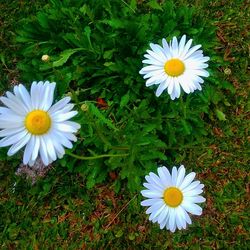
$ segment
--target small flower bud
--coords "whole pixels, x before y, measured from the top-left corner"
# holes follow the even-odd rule
[[[85,103],[81,105],[81,110],[85,112],[87,112],[89,108],[87,104]]]
[[[50,58],[49,55],[43,55],[41,59],[42,61],[47,62],[51,59]]]
[[[230,68],[226,68],[225,67],[224,72],[226,75],[231,75],[231,73],[232,73]]]
[[[71,92],[67,92],[66,95],[67,96],[71,97],[72,99],[72,93]]]

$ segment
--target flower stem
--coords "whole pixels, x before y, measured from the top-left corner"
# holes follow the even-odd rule
[[[65,153],[77,159],[82,160],[90,160],[102,158],[111,157],[122,157],[130,155],[128,154],[117,154],[115,155],[111,154],[107,154],[92,156],[81,156],[74,154],[70,152]]]

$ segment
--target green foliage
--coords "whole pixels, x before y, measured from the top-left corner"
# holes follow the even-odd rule
[[[134,1],[79,1],[66,1],[52,0],[35,16],[23,21],[22,27],[18,32],[17,41],[23,43],[21,53],[23,57],[18,66],[24,81],[47,79],[57,82],[59,96],[70,90],[78,108],[84,103],[88,104],[88,109],[79,115],[78,120],[82,127],[79,133],[79,140],[74,149],[74,153],[82,155],[111,154],[126,153],[124,157],[105,159],[99,159],[93,162],[70,161],[67,157],[60,162],[73,171],[84,173],[88,176],[88,188],[104,180],[109,172],[115,170],[119,175],[119,179],[127,179],[129,188],[133,190],[137,189],[140,183],[140,176],[144,175],[155,168],[156,164],[166,164],[179,163],[183,158],[179,155],[185,147],[199,144],[207,133],[207,128],[203,116],[211,116],[208,111],[216,110],[216,114],[220,120],[223,114],[218,113],[217,106],[224,98],[221,92],[221,88],[216,67],[224,63],[214,53],[215,42],[214,27],[203,21],[202,16],[194,15],[194,8],[176,4],[172,1],[166,1],[160,5],[157,1],[149,1],[145,4],[139,4]],[[170,39],[183,34],[192,37],[195,43],[201,43],[204,48],[204,53],[212,58],[210,68],[211,77],[204,85],[203,91],[188,95],[182,95],[179,100],[171,101],[167,94],[163,94],[160,98],[155,98],[154,89],[146,88],[144,81],[138,72],[143,66],[141,62],[144,54],[150,42],[159,43],[163,37]],[[108,104],[104,107],[93,104],[100,96]],[[42,54],[47,54],[51,57],[49,62],[41,62]],[[227,83],[225,87],[231,89],[231,85]]]

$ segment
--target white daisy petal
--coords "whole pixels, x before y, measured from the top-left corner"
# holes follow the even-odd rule
[[[157,89],[156,94],[156,95],[158,98],[167,87],[168,87],[169,81],[165,80],[167,81],[162,82]]]
[[[159,77],[160,74],[161,78],[165,76],[166,76],[166,75],[162,69],[158,69],[160,70],[154,70],[150,72],[144,73],[146,74],[142,77],[145,79],[152,77],[157,77],[156,81]]]
[[[76,116],[78,112],[76,111],[70,111],[72,112],[68,112],[63,114],[54,115],[52,116],[55,123],[56,122],[62,122],[72,118],[72,117]]]
[[[73,121],[71,125],[71,122],[70,124],[65,122],[63,123],[59,123],[55,122],[53,125],[53,128],[59,131],[64,132],[68,132],[73,133],[77,132],[77,130],[81,127],[77,126],[77,125],[79,124],[75,123],[76,125],[73,125]]]
[[[70,140],[65,137],[65,134],[67,134],[60,131],[55,131],[54,134],[57,138],[60,138],[60,144],[61,144],[65,147],[70,149],[74,146],[73,145]]]
[[[40,146],[40,137],[38,136],[34,136],[35,139],[34,144],[33,150],[31,158],[31,161],[35,161],[38,155]]]
[[[193,172],[192,172],[188,174],[184,179],[180,186],[181,191],[182,190],[186,187],[192,182],[195,177],[196,174]]]
[[[25,136],[16,143],[12,145],[9,149],[7,153],[8,156],[11,156],[18,152],[21,148],[25,146],[29,140],[31,136],[30,134],[26,134]]]
[[[159,74],[161,75],[153,76],[146,81],[146,86],[148,87],[155,84],[158,84],[164,81],[167,77],[164,73]]]
[[[33,166],[39,155],[44,165],[47,165],[54,161],[58,158],[62,158],[65,153],[64,147],[69,148],[73,147],[72,141],[76,141],[77,139],[73,133],[77,132],[80,127],[79,123],[68,121],[77,114],[77,111],[71,111],[74,106],[73,104],[69,104],[70,98],[68,97],[64,98],[52,106],[54,96],[54,92],[56,84],[54,83],[39,81],[41,82],[33,82],[29,93],[25,87],[21,84],[14,87],[14,95],[10,92],[6,91],[6,97],[0,97],[0,99],[6,107],[0,107],[0,137],[3,137],[0,141],[0,147],[10,146],[7,154],[11,156],[17,152],[26,145],[24,151],[23,160],[24,164],[28,164]]]
[[[172,169],[172,183],[175,187],[176,186],[177,176],[177,168],[174,166]]]
[[[171,59],[173,55],[172,55],[169,44],[167,42],[165,39],[162,39],[162,42],[164,54],[167,59],[167,60]]]
[[[175,93],[175,98],[179,98],[180,94],[180,85],[178,80],[175,76],[173,79],[174,79],[174,88],[173,92]]]
[[[151,214],[153,211],[158,210],[164,205],[164,203],[161,199],[160,201],[157,201],[151,206],[146,210],[146,214]]]
[[[177,57],[178,55],[178,42],[176,37],[173,37],[173,38],[170,50],[172,49],[172,53],[173,57]]]
[[[170,211],[171,215],[169,221],[169,227],[171,232],[175,232],[176,226],[176,213],[175,209],[171,208],[170,207]]]
[[[180,41],[178,51],[178,58],[180,56],[184,48],[186,40],[186,35],[183,35]]]
[[[169,78],[170,80],[168,87],[168,94],[171,95],[172,95],[172,94],[174,87],[174,79],[171,77]]]
[[[182,51],[180,56],[181,58],[185,57],[186,54],[191,46],[192,43],[192,39],[190,39],[185,45],[183,51]]]
[[[25,115],[27,112],[26,108],[23,104],[22,105],[20,101],[18,102],[13,101],[13,100],[6,97],[0,97],[0,101],[10,109],[17,114]]]
[[[69,101],[72,99],[70,97],[66,97],[62,99],[56,103],[52,106],[51,107],[49,110],[49,113],[52,114],[55,112],[60,110],[65,107],[66,104],[70,102]]]
[[[181,189],[183,192],[187,192],[191,190],[196,188],[196,186],[197,188],[200,183],[200,181],[195,181],[191,183],[189,183],[191,184],[186,187]]]
[[[142,69],[139,73],[141,74],[145,74],[151,71],[161,70],[162,68],[162,66],[158,66],[150,65],[151,66],[147,66],[143,68]]]
[[[141,191],[141,194],[148,199],[141,202],[141,206],[150,206],[146,211],[146,214],[150,214],[149,219],[151,221],[159,224],[161,229],[165,228],[173,233],[177,229],[186,229],[187,225],[192,223],[192,222],[188,213],[196,215],[201,215],[203,209],[195,203],[200,203],[205,202],[205,198],[199,195],[202,191],[204,185],[197,181],[192,182],[196,174],[193,172],[185,176],[186,169],[182,164],[177,170],[176,166],[172,168],[172,174],[170,174],[166,167],[157,167],[158,176],[151,172],[145,176],[147,183],[142,184],[148,189]]]
[[[183,75],[184,76],[180,76],[178,79],[180,84],[182,88],[185,92],[185,93],[189,94],[191,91],[190,92],[190,87],[188,83],[187,78]]]
[[[34,109],[38,109],[39,105],[39,99],[40,101],[39,94],[39,86],[37,82],[35,81],[34,81],[31,86],[31,91],[30,89],[31,94],[31,98],[32,106]]]
[[[153,185],[149,183],[143,183],[143,186],[148,189],[151,190],[155,190],[153,189],[157,190],[162,193],[162,187],[161,187],[154,185]]]
[[[165,221],[168,216],[169,211],[168,207],[164,204],[164,208],[159,215],[158,219],[158,223],[160,224],[164,221]]]
[[[185,60],[187,58],[191,55],[197,50],[201,47],[201,45],[197,45],[195,46],[194,46],[188,51],[184,57]]]
[[[152,199],[148,199],[141,202],[141,205],[144,206],[151,206],[157,202],[162,202],[162,199],[156,198],[150,198]]]
[[[182,182],[185,176],[185,167],[182,165],[181,165],[178,170],[177,178],[176,185],[178,188],[179,186]]]
[[[165,185],[163,181],[155,174],[152,172],[151,173],[150,171],[149,176],[153,182],[154,184],[158,185],[163,188],[165,187]]]
[[[49,157],[54,161],[55,161],[57,157],[56,156],[56,152],[52,141],[50,137],[51,136],[46,135],[42,136],[44,137],[44,141],[46,145],[46,149]]]
[[[145,59],[141,62],[145,64],[150,64],[158,66],[162,66],[162,62],[157,61],[153,59]]]
[[[14,114],[10,113],[12,114],[1,115],[0,118],[2,121],[6,121],[12,123],[12,122],[16,123],[14,122],[22,123],[24,122],[24,118],[21,116]]]
[[[76,142],[77,141],[77,137],[72,133],[64,132],[64,136],[67,137],[65,138],[71,141]]]
[[[186,211],[194,215],[201,215],[202,213],[202,208],[199,206],[197,204],[184,201],[181,205]]]
[[[157,54],[157,53],[150,50],[147,50],[147,53],[152,56],[152,58],[160,62],[164,63],[166,59],[165,56],[164,56],[161,54]]]
[[[35,162],[35,161],[30,160],[28,163],[29,166],[32,167],[34,166]]]
[[[148,183],[158,187],[158,190],[159,188],[163,190],[164,188],[161,183],[157,182],[154,180],[148,175],[146,176],[145,177],[145,178]]]
[[[24,103],[27,108],[28,111],[32,110],[31,109],[31,99],[30,95],[25,87],[21,84],[18,86],[16,86],[21,98],[22,98],[23,103]]]
[[[186,223],[187,223],[185,214],[185,210],[180,206],[176,208],[176,214],[178,217],[178,223],[180,227],[180,224],[182,228],[185,229],[186,229]]]
[[[166,88],[168,89],[167,93],[169,94],[172,100],[180,97],[181,88],[188,94],[193,92],[196,90],[201,90],[202,88],[201,84],[205,81],[200,77],[208,77],[209,73],[205,70],[208,66],[207,62],[209,59],[209,57],[204,57],[203,51],[199,49],[202,45],[198,45],[191,47],[192,39],[186,42],[186,37],[184,34],[180,40],[179,45],[176,37],[173,38],[169,46],[165,39],[162,40],[163,47],[155,44],[151,44],[151,48],[154,50],[154,54],[150,53],[151,55],[146,54],[145,57],[148,57],[149,61],[151,59],[155,60],[146,63],[150,63],[151,68],[147,68],[147,72],[140,71],[144,75],[144,79],[154,77],[146,81],[146,86],[148,86],[160,84],[161,85],[157,88],[156,95],[157,97],[161,95]],[[167,78],[163,79],[164,74],[171,79],[169,82],[164,82]],[[163,60],[162,52],[165,57],[165,62]],[[162,63],[154,64],[157,60]],[[162,66],[162,71],[158,68]],[[157,67],[157,71],[155,68],[153,66]],[[184,64],[184,67],[180,66]]]
[[[192,224],[192,222],[190,218],[190,217],[186,211],[186,210],[181,207],[184,215],[185,217],[185,219],[188,224]]]
[[[181,230],[183,227],[183,221],[181,217],[176,210],[176,224],[178,229]]]
[[[158,174],[160,178],[163,182],[165,186],[166,187],[174,185],[172,183],[172,179],[169,171],[165,166],[163,167],[159,167],[158,170]]]
[[[202,193],[203,192],[202,188],[197,188],[192,190],[191,190],[187,192],[186,191],[182,193],[186,196],[194,196]]]
[[[31,159],[32,153],[35,143],[35,137],[36,136],[32,135],[29,141],[26,146],[24,151],[23,162],[26,165]]]
[[[195,75],[206,77],[210,76],[209,75],[209,74],[206,70],[202,69],[198,70],[199,69],[195,70],[191,70],[191,72]]]
[[[142,190],[141,193],[144,197],[151,198],[161,198],[162,196],[162,192],[155,190],[154,191],[150,190]]]
[[[154,209],[150,215],[149,218],[150,221],[156,218],[157,218],[158,221],[158,217],[162,212],[162,210],[163,212],[166,206],[164,203],[163,203],[160,208]]]
[[[164,220],[160,223],[160,229],[164,229],[162,228],[166,227],[166,229],[169,223],[169,219],[170,215],[169,210],[167,214],[167,215]],[[165,209],[168,210],[168,208]]]
[[[185,197],[185,201],[186,200],[191,203],[202,203],[206,201],[207,200],[203,197],[198,195],[199,196],[191,196]]]
[[[25,130],[23,127],[18,127],[16,128],[6,128],[0,131],[0,137],[4,137],[12,135],[14,135]]]
[[[18,133],[13,135],[7,136],[0,140],[0,147],[5,147],[16,143],[24,138],[28,133],[28,131],[26,130],[22,130],[22,131]]]
[[[39,150],[40,156],[45,166],[49,165],[50,162],[49,157],[47,152],[46,143],[44,141],[43,137],[40,137],[40,146]]]
[[[0,107],[0,115],[7,115],[8,114],[15,115],[17,114],[10,109],[5,107]]]

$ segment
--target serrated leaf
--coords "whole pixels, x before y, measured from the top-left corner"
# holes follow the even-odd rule
[[[89,108],[91,109],[89,109],[92,113],[93,114],[101,121],[105,124],[110,128],[114,130],[118,130],[111,121],[112,120],[107,119],[103,114],[97,107],[92,104],[89,104]]]
[[[153,9],[161,10],[162,11],[163,10],[161,6],[157,1],[158,0],[152,0],[146,4]]]
[[[56,61],[55,60],[52,64],[53,67],[57,67],[61,66],[67,62],[70,57],[70,56],[79,51],[81,51],[84,49],[82,48],[78,48],[74,49],[70,49],[63,51],[60,55],[60,59]]]

